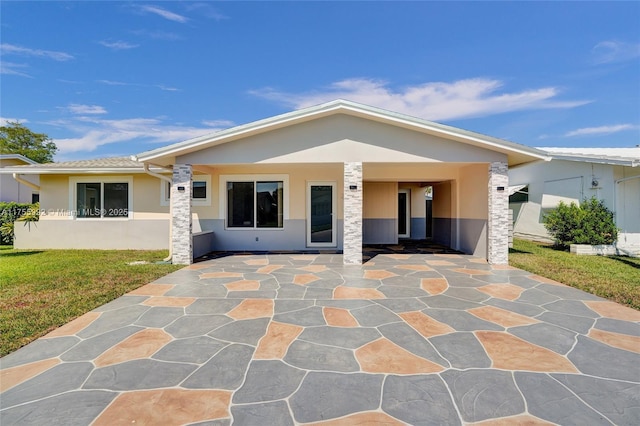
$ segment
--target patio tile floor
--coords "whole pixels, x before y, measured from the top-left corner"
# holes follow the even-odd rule
[[[233,255],[197,263],[142,287],[75,320],[0,360],[0,425],[20,424],[108,425],[129,424],[286,425],[425,424],[640,424],[640,313],[515,268],[490,266],[481,259],[459,254],[373,253],[363,266],[343,266],[341,254],[289,254]]]

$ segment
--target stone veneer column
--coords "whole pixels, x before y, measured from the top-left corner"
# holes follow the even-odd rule
[[[343,236],[343,264],[349,264],[358,265],[362,264],[362,223],[363,199],[362,176],[362,162],[344,162],[344,177]],[[350,186],[355,186],[357,189],[350,189]]]
[[[171,193],[170,197],[172,206],[172,263],[177,264],[193,264],[192,227],[191,200],[192,186],[192,169],[191,165],[183,164],[176,164],[173,168],[173,183],[171,187]]]
[[[489,169],[488,198],[488,252],[487,259],[490,264],[508,264],[508,234],[509,228],[508,199],[509,195],[508,186],[508,164],[503,162],[495,162],[490,164]],[[502,190],[497,189],[502,186]]]

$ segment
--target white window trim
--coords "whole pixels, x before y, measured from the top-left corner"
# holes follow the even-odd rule
[[[337,247],[337,182],[335,181],[307,181],[306,196],[306,235],[307,247]],[[311,206],[311,186],[332,186],[332,242],[324,243],[326,242],[311,242],[311,215],[312,211]]]
[[[203,199],[196,199],[192,198],[192,206],[211,206],[211,175],[192,175],[192,182],[206,182],[206,197]],[[160,180],[160,194],[161,206],[169,206],[170,202],[168,190],[168,183],[164,180]]]
[[[133,211],[133,176],[85,176],[69,177],[69,212],[71,213],[68,217],[72,220],[78,220],[77,215],[77,183],[128,183],[128,217],[120,217],[80,218],[81,221],[93,221],[97,220],[101,221],[106,220],[112,221],[125,220],[130,220],[134,218]]]
[[[227,182],[249,182],[272,181],[282,181],[284,194],[283,199],[283,222],[289,220],[289,203],[290,197],[289,180],[289,176],[285,174],[240,174],[236,175],[219,175],[219,218],[224,219],[225,230],[234,231],[256,231],[260,232],[269,231],[279,231],[284,230],[285,224],[280,228],[265,228],[257,227],[255,223],[253,227],[229,227],[227,215]]]

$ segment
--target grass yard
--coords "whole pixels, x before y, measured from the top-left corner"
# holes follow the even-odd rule
[[[509,259],[510,265],[594,294],[599,296],[640,310],[640,258],[634,258],[619,256],[577,256],[568,252],[554,249],[551,245],[515,239],[514,248],[510,250]]]
[[[22,251],[3,245],[0,249],[0,356],[5,355],[79,316],[157,278],[181,268],[177,265],[160,264],[127,265],[133,261],[158,262],[166,256],[166,251],[124,251],[68,250]]]

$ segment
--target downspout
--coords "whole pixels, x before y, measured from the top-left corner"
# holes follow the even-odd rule
[[[13,179],[20,183],[25,185],[37,191],[40,191],[40,186],[33,183],[29,181],[23,179],[17,174],[19,173],[13,173]]]
[[[172,230],[173,226],[172,222],[173,214],[173,198],[169,197],[169,255],[162,261],[167,262],[172,261]],[[172,185],[173,182],[171,178],[161,174],[153,172],[149,169],[149,163],[143,163],[145,173],[149,175],[165,181]],[[166,169],[164,170],[170,171],[170,169]]]

